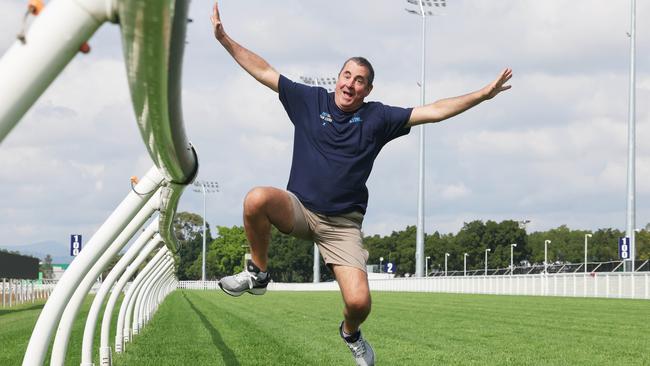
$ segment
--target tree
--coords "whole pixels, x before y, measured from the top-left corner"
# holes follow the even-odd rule
[[[181,280],[195,279],[200,279],[201,270],[198,274],[190,269],[196,260],[201,256],[203,239],[203,218],[199,215],[187,212],[180,212],[175,215],[173,225],[174,234],[178,242],[178,250],[177,254],[178,258],[177,277]],[[206,222],[206,244],[212,241],[209,225]]]
[[[206,276],[210,278],[218,278],[240,272],[244,269],[244,255],[247,251],[248,243],[243,227],[239,226],[228,227],[222,226],[217,226],[217,238],[210,243],[207,255],[206,270]],[[199,255],[195,265],[192,267],[194,272],[199,268],[201,256]]]
[[[43,274],[43,278],[46,279],[52,279],[53,277],[53,273],[52,258],[50,254],[47,254],[44,259],[41,265],[40,269]]]

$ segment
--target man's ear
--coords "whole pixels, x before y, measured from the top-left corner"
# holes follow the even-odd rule
[[[369,85],[367,88],[366,96],[368,96],[372,90],[373,89],[373,85]]]

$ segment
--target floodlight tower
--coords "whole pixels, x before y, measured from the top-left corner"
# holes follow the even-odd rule
[[[299,76],[300,80],[306,85],[319,86],[325,88],[329,92],[333,92],[336,86],[337,78],[335,77],[321,77],[303,76]]]
[[[630,18],[631,22],[629,35],[630,39],[630,65],[629,88],[628,135],[628,151],[627,184],[627,222],[626,235],[630,241],[630,258],[624,270],[634,272],[634,264],[636,256],[635,233],[635,213],[636,209],[635,198],[635,139],[636,135],[635,130],[635,65],[636,22],[635,18],[636,8],[636,0],[631,0]]]
[[[419,148],[419,173],[418,196],[418,211],[416,241],[416,249],[415,260],[416,262],[415,277],[423,277],[424,253],[424,150],[425,124],[420,125]],[[436,15],[431,9],[435,7],[446,7],[446,0],[405,0],[410,4],[417,5],[417,9],[405,9],[408,13],[420,16],[422,20],[422,44],[421,67],[420,96],[420,101],[421,105],[425,105],[425,80],[426,58],[426,17]],[[425,7],[430,8],[425,11]]]
[[[193,184],[194,188],[192,190],[203,194],[203,228],[202,257],[202,281],[206,281],[206,193],[212,193],[219,192],[218,182],[214,181],[195,181]]]

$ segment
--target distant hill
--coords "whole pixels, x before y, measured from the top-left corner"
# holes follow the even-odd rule
[[[69,255],[70,250],[67,244],[54,241],[44,241],[26,245],[4,246],[0,246],[3,249],[20,252],[20,254],[29,255],[39,258],[42,261],[48,253],[51,257],[54,264],[68,264],[72,261],[73,257]]]

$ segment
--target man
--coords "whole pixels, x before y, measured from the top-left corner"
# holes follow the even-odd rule
[[[225,33],[216,2],[211,19],[215,37],[241,67],[261,83],[276,92],[294,126],[294,146],[292,164],[287,190],[270,187],[256,187],[248,193],[244,202],[244,226],[250,245],[252,260],[244,272],[221,279],[220,286],[227,294],[238,296],[246,292],[258,295],[264,294],[270,278],[267,268],[271,224],[284,233],[314,241],[318,246],[325,262],[333,272],[340,288],[344,303],[344,320],[339,327],[340,335],[351,350],[357,365],[374,365],[374,351],[358,329],[370,312],[371,300],[366,271],[367,251],[363,249],[361,227],[368,200],[366,182],[375,159],[383,146],[394,138],[408,134],[411,126],[441,121],[458,114],[510,88],[506,83],[512,76],[511,69],[506,69],[489,85],[475,92],[462,96],[441,100],[425,106],[410,108],[390,107],[377,102],[365,102],[373,87],[374,70],[366,58],[356,57],[346,60],[339,74],[334,93],[329,93],[324,89],[295,83],[280,74],[259,56],[238,44]]]

